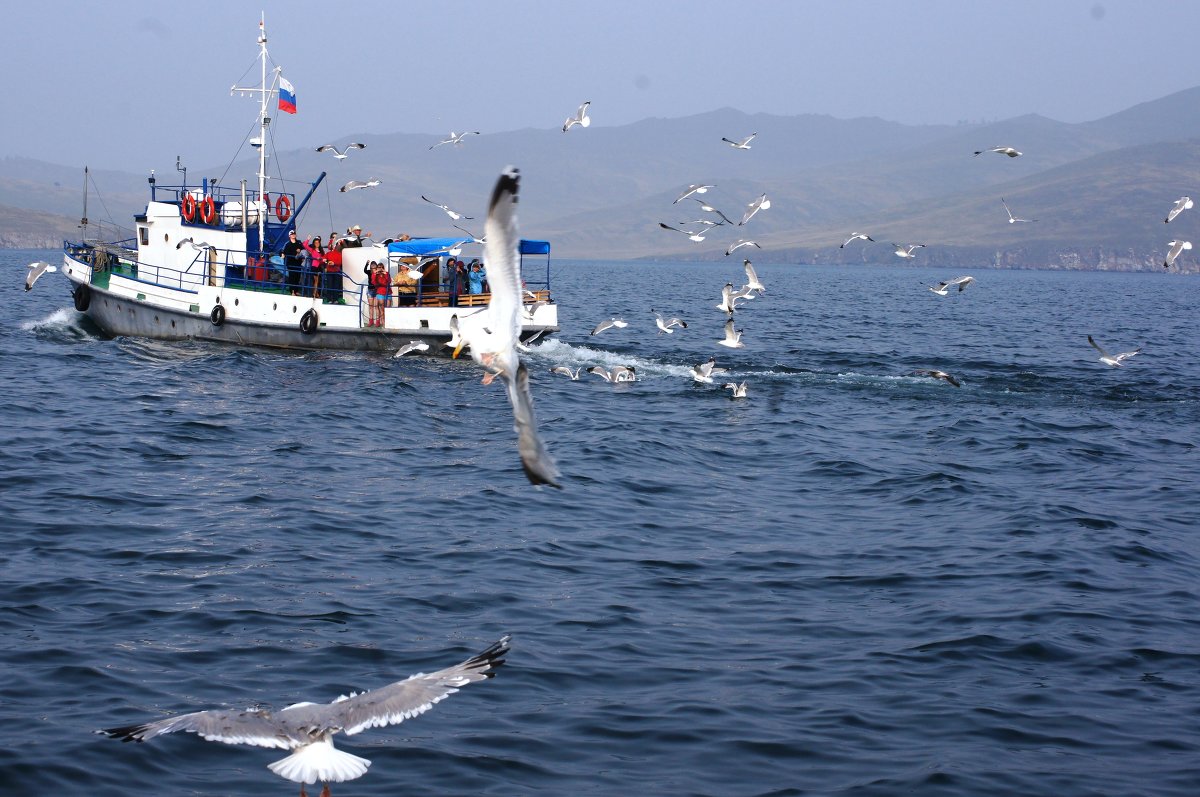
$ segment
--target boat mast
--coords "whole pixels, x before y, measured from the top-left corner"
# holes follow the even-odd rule
[[[83,212],[80,223],[82,230],[82,236],[86,241],[87,229],[89,223],[87,214],[88,194],[88,188],[89,168],[85,164],[84,177],[83,208]]]
[[[260,20],[258,42],[260,48],[261,82],[258,87],[244,87],[232,86],[231,93],[238,92],[244,95],[257,92],[260,96],[259,133],[257,138],[252,138],[250,143],[259,150],[258,179],[258,200],[256,205],[260,207],[258,223],[259,231],[258,236],[260,253],[265,248],[265,228],[267,211],[266,204],[266,135],[271,119],[268,115],[269,101],[274,85],[274,79],[269,86],[267,82],[267,63],[268,59],[267,40],[265,33],[265,14]],[[278,76],[280,67],[273,70]]]

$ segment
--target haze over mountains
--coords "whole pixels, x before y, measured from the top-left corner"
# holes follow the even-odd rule
[[[500,168],[511,162],[523,171],[521,218],[525,236],[551,239],[556,257],[599,258],[722,259],[728,242],[751,237],[763,246],[751,256],[761,262],[895,262],[889,241],[926,244],[915,262],[942,265],[1161,270],[1167,243],[1176,237],[1200,242],[1200,211],[1187,211],[1168,226],[1162,220],[1177,197],[1200,194],[1200,87],[1168,96],[1092,122],[1068,124],[1032,114],[985,125],[904,125],[873,118],[843,120],[814,115],[779,117],[724,109],[680,119],[649,119],[623,127],[604,127],[601,114],[587,130],[531,129],[469,137],[464,145],[428,149],[442,137],[409,134],[375,135],[349,129],[341,140],[271,153],[269,191],[285,187],[301,196],[322,169],[328,173],[300,220],[303,234],[323,234],[359,223],[377,235],[456,235],[446,214],[420,199],[422,194],[477,218],[457,223],[480,234],[488,190]],[[0,160],[0,245],[53,245],[74,234],[82,207],[83,165],[58,165],[11,157]],[[148,166],[145,174],[94,170],[88,216],[125,225],[145,207]],[[716,184],[703,198],[737,222],[749,202],[765,192],[773,204],[743,227],[719,228],[699,244],[659,227],[712,217],[691,200],[671,204],[688,183]],[[205,175],[229,186],[254,173],[247,146],[231,166],[188,170],[191,185]],[[312,150],[316,145],[354,141],[368,145],[342,161]],[[380,187],[341,194],[336,189],[350,179],[382,179]],[[975,150],[1010,144],[1025,153],[1017,159]],[[757,131],[751,150],[734,150],[721,137],[738,139]],[[868,232],[877,242],[838,247],[854,231]],[[1009,225],[1001,196],[1017,215],[1037,222]],[[159,184],[176,183],[180,174],[158,166]],[[1199,271],[1186,254],[1176,264],[1186,271]]]

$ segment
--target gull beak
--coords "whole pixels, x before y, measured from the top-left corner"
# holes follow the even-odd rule
[[[466,342],[460,341],[453,351],[452,358],[457,359]]]

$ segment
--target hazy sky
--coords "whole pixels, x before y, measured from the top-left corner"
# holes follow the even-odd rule
[[[277,114],[276,147],[283,149],[349,140],[357,133],[418,132],[437,136],[466,129],[488,132],[560,126],[583,100],[592,100],[593,127],[628,124],[648,117],[680,117],[724,107],[783,115],[818,113],[843,118],[871,116],[907,123],[998,120],[1033,112],[1069,123],[1090,120],[1200,84],[1200,71],[1186,47],[1187,35],[1200,29],[1200,3],[1183,0],[911,0],[750,0],[379,0],[208,0],[204,2],[43,0],[7,6],[0,63],[7,78],[0,156],[25,156],[57,163],[134,171],[173,170],[177,153],[192,168],[222,166],[231,159],[256,116],[252,100],[229,95],[232,84],[256,83],[258,9],[264,10],[271,57],[297,89],[299,114]]]

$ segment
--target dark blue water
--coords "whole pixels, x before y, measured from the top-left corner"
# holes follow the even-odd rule
[[[979,281],[964,293],[937,298],[920,283],[957,275],[923,269],[759,265],[768,293],[739,312],[746,348],[721,348],[720,285],[741,279],[739,264],[556,263],[553,277],[564,332],[529,355],[542,433],[564,472],[564,490],[532,489],[521,475],[506,397],[470,363],[356,354],[299,354],[98,337],[72,310],[62,275],[49,274],[23,295],[24,263],[55,253],[0,252],[0,362],[6,399],[1,434],[0,767],[7,792],[36,795],[294,795],[297,789],[265,768],[281,751],[207,743],[188,733],[123,745],[91,731],[196,709],[320,701],[454,663],[511,632],[513,652],[494,680],[468,687],[415,720],[341,739],[338,746],[374,761],[365,778],[333,788],[335,796],[509,794],[686,795],[1188,795],[1200,794],[1200,505],[1196,488],[1200,462],[1200,280],[1172,275],[970,271]],[[551,365],[635,364],[642,381],[628,386],[550,376]],[[690,379],[689,367],[713,355],[750,389],[747,400]],[[1100,365],[1087,334],[1114,351],[1145,347],[1121,370]],[[685,317],[689,329],[657,334],[649,307]],[[962,379],[961,388],[906,373],[938,367]],[[633,323],[592,338],[587,331],[614,312]]]

